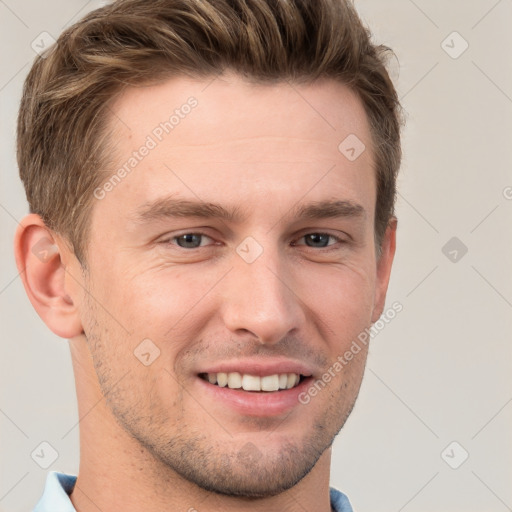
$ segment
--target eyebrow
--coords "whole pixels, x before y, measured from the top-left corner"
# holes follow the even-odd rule
[[[247,217],[247,211],[238,206],[225,207],[217,203],[207,202],[199,200],[178,199],[171,196],[160,198],[148,203],[144,203],[135,213],[135,221],[140,224],[171,218],[213,218],[235,223],[243,222]],[[286,216],[298,220],[309,219],[346,218],[355,218],[365,219],[366,211],[362,205],[349,200],[325,200],[296,205]]]

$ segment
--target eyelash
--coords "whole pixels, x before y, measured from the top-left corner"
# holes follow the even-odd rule
[[[336,250],[336,244],[345,244],[349,242],[335,235],[328,233],[317,231],[312,231],[304,234],[297,240],[301,240],[309,235],[314,235],[327,236],[330,238],[334,239],[337,243],[328,245],[325,247],[314,247],[308,246],[304,244],[299,244],[311,249],[322,249],[323,251]],[[203,232],[199,231],[195,231],[191,232],[186,232],[161,241],[164,244],[172,245],[178,248],[189,252],[203,248],[209,246],[201,246],[192,248],[188,248],[182,247],[176,244],[172,243],[178,239],[187,235],[197,235],[208,238],[214,240],[209,235]]]

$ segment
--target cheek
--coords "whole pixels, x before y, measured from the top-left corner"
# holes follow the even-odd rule
[[[143,261],[144,265],[118,258],[117,262],[109,261],[108,267],[99,265],[95,274],[95,296],[109,314],[108,323],[113,323],[113,328],[132,333],[142,339],[147,337],[156,341],[178,336],[184,328],[189,331],[202,324],[199,318],[214,315],[216,310],[214,297],[223,287],[222,278],[230,268],[229,260],[226,264],[204,265],[171,265],[156,258],[153,262]],[[371,263],[359,254],[351,254],[346,257],[344,262],[325,264],[310,262],[297,263],[291,260],[285,268],[283,280],[292,291],[291,300],[295,300],[319,321],[318,328],[325,329],[325,337],[353,335],[355,331],[363,329],[371,323],[375,278]]]
[[[195,270],[193,265],[183,268],[162,265],[150,267],[139,272],[133,269],[123,274],[109,277],[111,289],[116,286],[115,290],[105,296],[105,300],[117,321],[112,325],[113,331],[123,338],[123,342],[132,352],[136,351],[143,340],[149,339],[154,345],[146,341],[149,348],[159,356],[151,366],[151,370],[160,368],[175,369],[175,363],[180,360],[180,353],[196,340],[200,339],[208,319],[213,318],[219,309],[218,305],[212,298],[216,293],[211,293],[225,272],[221,267],[202,271]],[[167,379],[170,375],[163,373],[163,380]],[[165,383],[164,388],[168,388],[170,383]],[[139,352],[148,352],[141,348]],[[112,320],[106,319],[111,325]],[[180,369],[177,373],[183,373]]]
[[[191,268],[184,270],[170,267],[159,270],[152,269],[133,277],[125,286],[124,302],[130,310],[130,323],[133,329],[138,330],[151,329],[161,333],[178,328],[183,324],[187,324],[190,315],[201,311],[202,306],[201,302],[218,280],[217,271],[196,271]]]
[[[344,265],[320,267],[313,269],[309,272],[305,271],[300,273],[300,285],[303,292],[298,296],[306,297],[304,301],[318,317],[324,321],[324,327],[329,331],[326,336],[345,339],[346,337],[355,335],[371,323],[371,316],[373,308],[374,282],[371,272],[360,265]]]
[[[109,264],[109,268],[99,268],[95,275],[95,284],[94,296],[105,308],[112,317],[118,320],[127,331],[142,333],[149,330],[153,330],[163,323],[167,329],[171,328],[172,324],[191,309],[201,295],[205,292],[204,288],[208,283],[201,284],[199,279],[190,279],[191,275],[177,268],[153,266],[146,264],[144,269],[136,262],[128,262],[120,261],[116,264]]]

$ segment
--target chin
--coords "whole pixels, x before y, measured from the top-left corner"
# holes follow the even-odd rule
[[[293,487],[311,471],[324,451],[332,445],[332,439],[315,443],[301,443],[300,447],[289,442],[276,450],[266,449],[263,442],[256,445],[250,442],[246,443],[237,451],[231,444],[231,451],[226,445],[222,446],[223,452],[216,449],[204,447],[194,443],[180,446],[180,457],[175,457],[175,447],[161,459],[169,468],[186,480],[211,493],[240,498],[255,499],[275,496]]]

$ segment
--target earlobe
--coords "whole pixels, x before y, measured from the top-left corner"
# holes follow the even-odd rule
[[[69,258],[70,252],[63,240],[46,227],[40,216],[36,214],[29,214],[20,223],[15,234],[14,247],[17,267],[26,292],[31,303],[41,318],[50,329],[60,337],[69,339],[83,333],[80,316],[71,291],[66,289],[66,262]]]
[[[388,287],[391,270],[396,248],[396,239],[397,221],[396,217],[392,217],[389,223],[383,238],[381,248],[381,254],[377,261],[377,265],[376,284],[374,302],[374,308],[372,316],[372,322],[376,322],[379,318],[384,310],[386,295]]]

